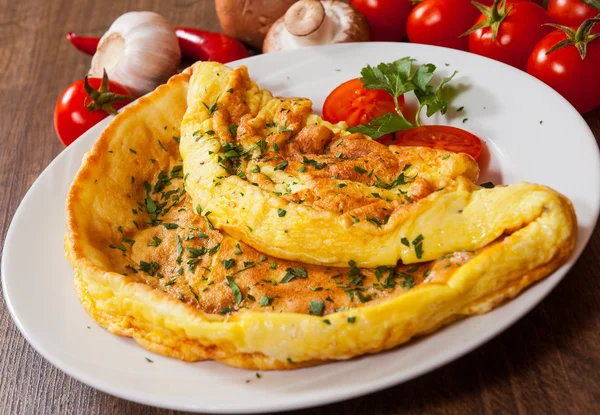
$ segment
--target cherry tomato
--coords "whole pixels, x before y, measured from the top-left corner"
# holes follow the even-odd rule
[[[526,71],[528,58],[538,41],[554,29],[541,25],[552,21],[542,7],[532,2],[509,0],[506,3],[506,12],[512,6],[511,10],[500,24],[497,36],[494,41],[491,27],[480,28],[469,35],[469,50],[474,53],[500,61]],[[483,14],[476,20],[475,24],[485,22],[487,17]]]
[[[472,24],[480,14],[477,8],[473,6],[469,0],[456,0],[452,1],[444,0],[427,0],[418,4],[414,7],[409,15],[407,25],[408,39],[413,43],[419,43],[447,47],[467,51],[469,43],[468,37],[459,37],[474,25]]]
[[[581,114],[600,106],[600,77],[598,71],[600,67],[600,38],[588,43],[586,57],[582,60],[575,46],[567,46],[546,55],[547,51],[559,42],[567,39],[567,35],[558,29],[543,38],[537,45],[532,52],[528,62],[527,72],[541,80],[553,88],[569,101]]]
[[[54,124],[57,135],[65,146],[69,145],[82,134],[90,128],[109,115],[107,111],[111,112],[124,106],[132,99],[127,89],[116,82],[110,81],[106,78],[106,87],[104,92],[102,86],[103,82],[103,78],[88,78],[89,85],[96,90],[95,92],[101,94],[111,93],[118,94],[116,99],[106,101],[103,95],[104,109],[89,110],[86,105],[94,104],[94,100],[91,99],[85,89],[85,79],[78,80],[67,87],[60,96],[56,104],[54,112]]]
[[[366,18],[370,27],[372,41],[402,41],[406,36],[406,24],[407,18],[412,6],[411,0],[350,0],[350,5],[362,13]]]
[[[471,155],[476,161],[480,157],[482,146],[480,139],[467,131],[456,127],[436,125],[428,125],[426,126],[421,126],[402,131],[396,133],[396,140],[387,144],[394,144],[400,146],[415,146],[426,147],[445,150],[457,153],[465,153]]]
[[[362,83],[358,77],[341,84],[332,91],[327,97],[323,106],[323,118],[332,123],[336,123],[342,121],[346,121],[349,126],[356,126],[360,124],[366,124],[371,120],[387,113],[395,111],[395,104],[391,95],[385,91],[376,89],[368,90],[364,88]],[[399,103],[402,111],[404,104],[404,99],[402,95],[399,99]]]
[[[584,20],[595,17],[599,12],[592,7],[587,5],[580,0],[549,0],[547,8],[547,13],[556,23],[567,26],[578,27]]]

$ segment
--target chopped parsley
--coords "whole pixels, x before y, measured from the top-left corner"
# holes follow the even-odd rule
[[[280,282],[281,283],[286,283],[291,281],[296,277],[304,279],[308,276],[306,269],[302,268],[297,268],[293,267],[295,268],[288,268],[286,269],[286,273],[285,275]]]
[[[242,300],[242,293],[240,289],[235,282],[232,276],[228,276],[226,277],[227,281],[227,284],[230,288],[231,289],[234,296],[236,306],[240,304]]]
[[[322,300],[320,301],[310,301],[309,306],[310,314],[318,316],[322,316],[325,306],[324,302]]]
[[[221,261],[225,269],[228,270],[235,266],[235,259],[226,259],[228,260],[223,260]]]
[[[260,298],[259,304],[261,307],[265,307],[271,304],[272,298],[271,298],[265,293],[261,299]]]
[[[288,165],[288,161],[286,160],[284,160],[275,167],[274,170],[285,170],[285,169]]]
[[[286,214],[287,213],[286,210],[279,208],[278,211],[278,216],[280,217],[284,217]]]

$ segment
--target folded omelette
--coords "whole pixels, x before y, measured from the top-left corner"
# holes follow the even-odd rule
[[[348,133],[343,123],[333,126],[314,114],[309,99],[274,97],[251,81],[244,66],[234,70],[217,63],[198,63],[120,113],[87,154],[69,192],[66,209],[68,230],[64,247],[75,271],[75,290],[88,313],[111,333],[132,337],[148,350],[188,361],[212,359],[234,366],[252,369],[291,369],[386,350],[468,315],[486,312],[561,266],[573,252],[576,235],[576,218],[570,201],[546,186],[524,183],[487,189],[475,185],[480,168],[469,155],[425,148],[384,146],[362,135]]]

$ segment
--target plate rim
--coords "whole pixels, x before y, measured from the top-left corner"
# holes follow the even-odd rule
[[[42,345],[35,343],[29,333],[24,328],[16,310],[7,288],[6,259],[13,250],[11,241],[20,217],[24,215],[22,206],[31,198],[46,172],[56,164],[60,164],[68,152],[80,147],[88,147],[84,144],[92,135],[97,138],[114,117],[110,116],[85,132],[72,146],[64,149],[44,168],[25,194],[11,219],[3,244],[4,248],[0,267],[2,276],[1,281],[6,305],[15,325],[28,342],[37,352],[54,366],[71,377],[93,388],[123,399],[160,408],[195,412],[232,413],[258,413],[282,411],[313,407],[341,401],[365,395],[408,381],[445,365],[469,353],[502,333],[527,314],[550,294],[579,260],[597,226],[600,213],[600,203],[596,203],[592,229],[584,240],[577,258],[560,267],[545,279],[561,274],[543,287],[535,284],[541,291],[538,297],[525,305],[521,311],[510,317],[502,320],[495,329],[474,340],[470,341],[457,352],[449,354],[440,354],[418,366],[410,368],[397,375],[390,375],[364,385],[358,390],[350,388],[337,392],[335,396],[330,397],[324,394],[320,398],[300,399],[296,397],[290,401],[242,410],[238,407],[222,407],[168,404],[149,394],[142,392],[136,395],[122,391],[77,369],[76,364],[71,364],[43,349]],[[546,84],[523,71],[493,60],[466,52],[426,45],[406,44],[417,48],[451,50],[455,53],[474,56],[478,59],[484,59],[505,66],[519,76],[525,76],[540,84],[569,106],[579,117],[592,138],[595,138],[588,124],[569,102]],[[338,48],[355,46],[364,47],[364,43],[316,46],[297,50],[277,52],[276,55],[301,54],[306,50]],[[255,56],[229,63],[233,67],[264,59],[275,54]],[[398,42],[370,42],[369,44],[389,44],[398,45]],[[600,173],[600,152],[597,152],[596,165]],[[592,140],[598,150],[598,140]],[[368,358],[364,356],[358,359]]]

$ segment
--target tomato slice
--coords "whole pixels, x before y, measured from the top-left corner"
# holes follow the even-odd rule
[[[396,133],[396,140],[387,144],[394,144],[400,146],[419,146],[445,150],[458,153],[465,153],[471,155],[476,161],[479,158],[482,150],[481,140],[476,136],[462,129],[449,126],[431,125],[421,126],[402,131]]]
[[[337,123],[341,121],[346,121],[349,126],[355,126],[368,123],[371,120],[387,113],[395,111],[395,105],[394,100],[390,94],[383,90],[374,89],[370,90],[365,89],[359,78],[355,78],[341,84],[332,91],[327,97],[323,106],[323,118],[327,121],[333,123]],[[404,99],[401,95],[398,100],[400,105],[400,109],[403,110],[404,104]]]

